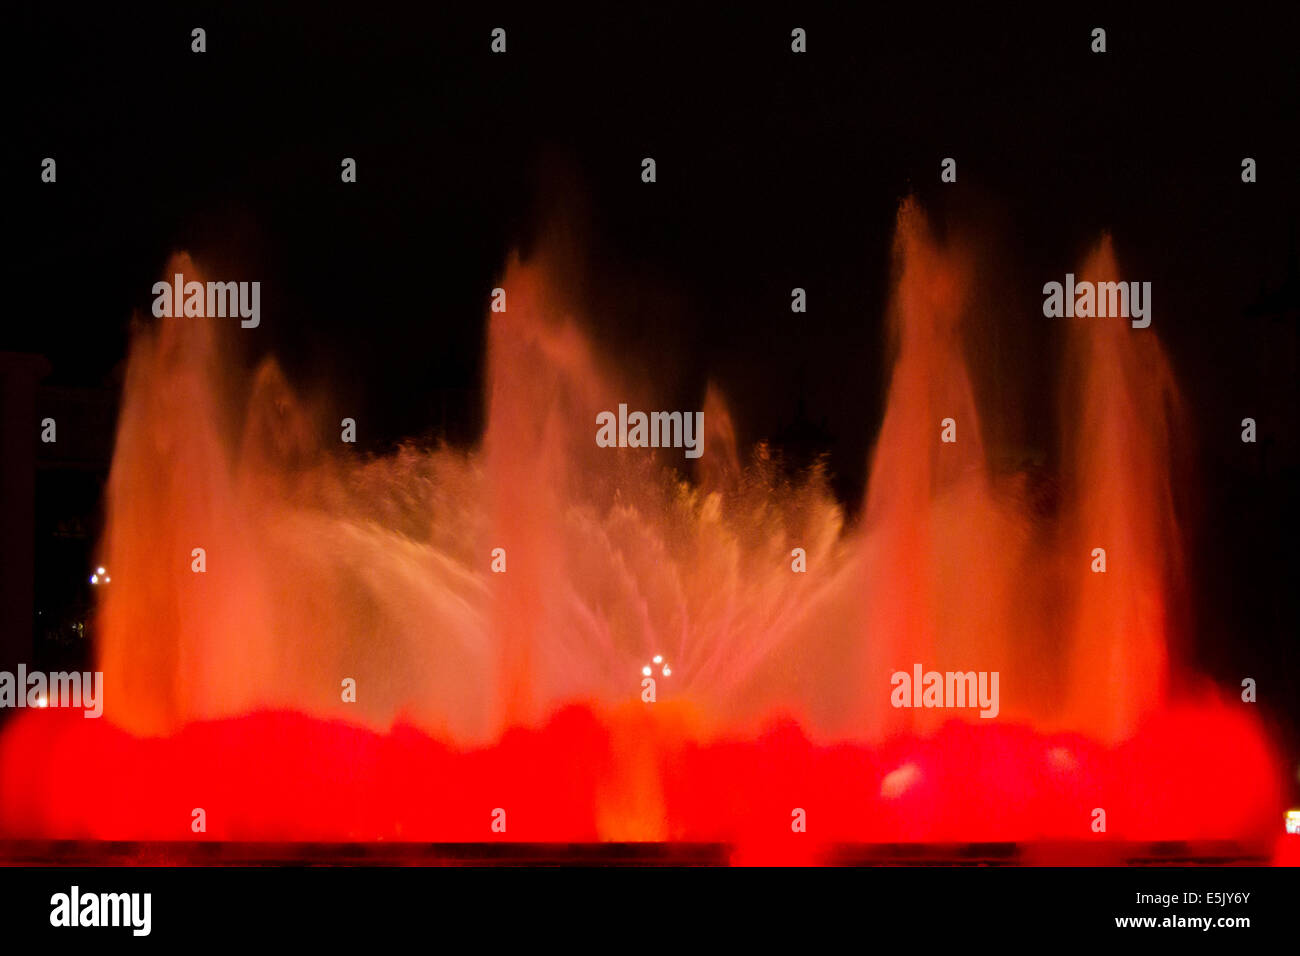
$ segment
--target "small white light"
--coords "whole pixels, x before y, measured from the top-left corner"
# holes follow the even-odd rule
[[[662,663],[663,660],[662,655],[655,655],[653,658],[653,663],[657,665]]]
[[[101,566],[99,568],[98,566],[96,573],[101,575],[105,574],[105,568]]]
[[[48,705],[48,700],[44,695],[38,696],[37,705],[38,708],[46,708]]]
[[[98,575],[91,575],[90,582],[93,585],[98,584]]]
[[[666,677],[671,675],[671,670],[666,664],[662,670],[662,675]]]
[[[1300,810],[1288,810],[1285,817],[1286,831],[1289,834],[1300,834]]]
[[[644,666],[642,670],[643,675],[647,677],[651,675],[651,668],[648,666]]]
[[[918,767],[912,763],[907,763],[885,775],[882,781],[881,791],[881,797],[887,799],[896,799],[904,794],[908,790],[920,779],[921,775]]]

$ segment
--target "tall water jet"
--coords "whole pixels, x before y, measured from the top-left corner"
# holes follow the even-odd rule
[[[863,678],[877,684],[894,671],[910,671],[916,662],[936,671],[1007,671],[1002,645],[1013,637],[1011,612],[1024,535],[996,493],[985,460],[980,419],[964,355],[962,333],[969,306],[971,265],[960,250],[937,243],[917,203],[907,200],[900,208],[894,249],[896,284],[887,324],[894,358],[882,427],[872,455],[862,531],[866,577],[863,595],[870,666]],[[875,737],[887,730],[932,728],[945,718],[942,711],[884,708],[880,694],[862,695],[872,709],[868,726]]]
[[[1174,508],[1171,483],[1173,429],[1181,426],[1180,405],[1171,371],[1156,336],[1148,329],[1132,329],[1127,316],[1066,318],[1068,325],[1062,411],[1068,527],[1064,531],[1066,553],[1076,585],[1065,597],[1071,651],[1067,666],[1071,679],[1069,705],[1070,721],[1112,741],[1132,733],[1142,716],[1160,707],[1168,688],[1169,595],[1180,590],[1182,541]],[[1106,236],[1081,267],[1079,277],[1095,287],[1121,279],[1110,238]]]

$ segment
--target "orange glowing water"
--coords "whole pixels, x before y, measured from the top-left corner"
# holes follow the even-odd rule
[[[739,469],[727,409],[716,393],[707,402],[705,462],[693,484],[670,470],[681,454],[596,447],[595,415],[637,397],[556,305],[564,275],[513,260],[502,279],[510,309],[490,316],[486,435],[474,450],[405,448],[391,457],[361,460],[300,406],[273,360],[258,369],[249,395],[234,392],[212,321],[166,319],[134,343],[110,484],[103,561],[115,574],[101,608],[102,658],[114,720],[133,730],[160,732],[194,721],[277,707],[352,719],[383,729],[400,717],[461,742],[490,740],[508,725],[537,724],[566,701],[638,701],[642,665],[660,653],[673,665],[662,692],[690,704],[705,728],[744,729],[776,711],[793,712],[820,736],[877,739],[899,729],[932,727],[952,713],[891,707],[889,675],[921,661],[927,669],[1001,672],[1002,718],[1120,738],[1165,697],[1167,633],[1164,607],[1179,541],[1167,484],[1171,379],[1154,334],[1117,319],[1070,319],[1069,374],[1061,376],[1065,502],[1053,521],[1032,518],[1015,484],[991,475],[961,341],[971,287],[969,262],[932,238],[918,206],[900,209],[896,244],[897,280],[890,325],[896,359],[860,522],[851,529],[819,476],[790,487],[759,464]],[[1108,241],[1079,270],[1081,279],[1118,278]],[[196,265],[182,256],[166,270],[198,278]],[[1091,572],[1093,547],[1107,549],[1107,572]],[[490,571],[492,549],[505,548],[507,572]],[[344,677],[358,683],[356,704],[340,700]],[[791,571],[795,547],[807,551],[807,573]],[[206,573],[192,572],[192,549],[205,549]],[[941,442],[941,421],[953,419],[957,441]]]
[[[774,803],[765,825],[788,830],[790,806],[814,802],[801,779],[838,810],[842,834],[859,838],[1014,836],[1077,832],[1105,778],[1114,805],[1137,800],[1129,832],[1160,832],[1173,818],[1185,837],[1202,825],[1194,773],[1154,812],[1158,787],[1183,763],[1169,704],[1170,602],[1180,586],[1179,535],[1170,492],[1169,456],[1179,428],[1174,382],[1154,333],[1117,318],[1070,320],[1060,376],[1060,506],[1047,516],[1030,506],[1023,480],[991,469],[962,341],[972,288],[970,259],[933,238],[920,208],[908,201],[899,210],[890,324],[891,380],[860,519],[850,525],[819,471],[791,484],[759,454],[742,467],[725,401],[712,389],[706,398],[704,455],[690,480],[680,475],[681,453],[596,447],[596,414],[610,408],[663,408],[604,359],[563,309],[565,275],[542,258],[506,267],[507,312],[489,316],[486,434],[474,449],[404,447],[388,457],[359,458],[297,398],[271,359],[241,389],[212,321],[174,318],[139,333],[132,348],[110,484],[102,561],[114,575],[98,609],[107,719],[129,733],[189,740],[173,757],[203,776],[205,727],[226,727],[240,755],[266,730],[241,715],[288,711],[385,733],[400,722],[424,732],[424,750],[391,737],[379,765],[407,747],[429,766],[384,777],[389,790],[427,779],[407,799],[425,809],[471,791],[493,806],[491,781],[568,779],[554,748],[575,754],[577,810],[545,789],[546,838],[715,838]],[[891,674],[920,662],[927,670],[1000,672],[1000,714],[891,706]],[[1216,818],[1230,832],[1272,810],[1267,751],[1240,716],[1220,717],[1215,704],[1180,727],[1226,728],[1223,748],[1253,766],[1230,814]],[[37,830],[82,825],[97,836],[134,834],[155,815],[128,812],[96,824],[79,807],[41,808],[10,792],[0,807]],[[392,838],[396,809],[371,803],[361,824],[347,801],[316,821],[324,834]],[[289,722],[277,753],[296,753],[286,740],[369,753],[370,737],[331,743],[343,731]],[[228,835],[298,834],[299,824],[272,800],[237,827]],[[653,706],[642,702],[642,667],[659,653],[672,665]],[[1077,271],[1082,281],[1119,278],[1108,240]],[[444,832],[414,811],[430,834],[479,832],[439,804]],[[572,703],[597,716],[600,732],[554,720]],[[495,748],[452,767],[438,746]],[[509,728],[546,728],[531,751]],[[175,784],[164,775],[141,793],[156,801]],[[165,270],[202,278],[184,255]],[[792,719],[800,730],[770,735],[773,718]],[[1093,572],[1093,548],[1106,549],[1106,573]],[[297,776],[279,796],[299,808]],[[807,572],[792,570],[792,549],[805,549]],[[506,572],[491,571],[494,548],[505,549]],[[341,681],[356,680],[356,702],[342,700]],[[206,572],[192,571],[194,548],[205,549]],[[944,419],[953,419],[957,441],[941,442]],[[976,808],[958,812],[954,798],[968,793]],[[889,801],[910,792],[908,813]],[[1148,789],[1127,774],[1152,773]]]

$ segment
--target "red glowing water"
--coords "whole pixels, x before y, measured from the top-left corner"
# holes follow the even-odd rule
[[[761,455],[742,468],[723,398],[711,389],[705,403],[705,454],[691,480],[680,476],[681,452],[597,447],[596,414],[615,407],[658,408],[651,393],[598,354],[563,307],[565,275],[544,257],[506,269],[507,311],[490,316],[486,434],[473,450],[414,448],[364,462],[343,452],[269,359],[241,389],[212,319],[166,319],[134,341],[110,482],[103,562],[113,573],[98,613],[106,718],[50,710],[25,712],[0,741],[0,836],[117,839],[366,840],[719,840],[737,844],[746,859],[800,859],[831,842],[1268,838],[1280,821],[1280,785],[1264,737],[1244,706],[1170,679],[1171,607],[1182,583],[1168,456],[1182,429],[1172,376],[1154,334],[1119,319],[1071,319],[1060,387],[1060,505],[1048,516],[1030,506],[1023,479],[990,468],[963,345],[972,287],[969,259],[933,238],[918,207],[899,211],[889,394],[859,522],[849,526],[819,471],[791,485]],[[891,675],[920,663],[926,670],[999,672],[1000,712],[893,707]],[[1119,278],[1108,241],[1079,268],[1080,281]],[[657,654],[672,665],[652,704],[642,701],[642,668]],[[166,271],[199,280],[194,263],[180,256]],[[192,809],[205,809],[206,833],[191,831]],[[491,829],[495,808],[506,811],[506,834]],[[356,702],[342,700],[343,680],[356,681]],[[491,570],[495,548],[504,549],[505,573]],[[793,549],[804,550],[807,571],[793,570]],[[1106,549],[1106,572],[1095,572],[1095,548]]]
[[[1076,733],[1044,734],[1022,725],[949,722],[931,736],[894,738],[874,747],[848,743],[816,745],[791,720],[776,721],[755,737],[705,742],[686,732],[679,715],[566,707],[539,728],[511,730],[493,745],[463,751],[405,724],[382,734],[345,722],[276,711],[192,724],[168,738],[139,738],[75,712],[43,711],[19,721],[0,747],[6,777],[1,808],[8,836],[146,840],[397,841],[521,841],[674,840],[730,843],[744,861],[814,859],[830,844],[849,842],[926,842],[1232,840],[1267,851],[1280,827],[1278,788],[1263,770],[1271,760],[1256,726],[1236,708],[1206,705],[1163,709],[1125,743],[1109,748]],[[191,833],[192,810],[202,807],[206,815],[206,833]],[[1092,832],[1097,807],[1106,810],[1106,832]],[[505,810],[506,832],[492,831],[493,811]],[[805,811],[806,833],[791,830],[795,809]]]

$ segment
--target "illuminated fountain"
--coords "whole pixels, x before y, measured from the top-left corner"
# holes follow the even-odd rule
[[[1023,476],[995,474],[988,461],[961,340],[972,288],[967,257],[934,241],[919,209],[910,201],[899,212],[890,336],[893,371],[860,519],[850,525],[818,469],[792,483],[760,451],[742,467],[725,401],[712,389],[704,402],[704,454],[687,480],[680,452],[603,448],[593,441],[601,409],[659,407],[597,353],[563,307],[566,277],[543,257],[505,269],[508,311],[490,314],[485,434],[475,449],[403,447],[390,456],[361,460],[298,398],[270,359],[245,384],[222,356],[221,328],[208,319],[170,318],[138,333],[132,348],[110,484],[103,558],[115,581],[99,595],[100,666],[106,676],[105,721],[46,710],[15,721],[0,745],[0,834],[9,837],[180,840],[681,840],[729,842],[744,859],[816,858],[815,849],[840,842],[1266,839],[1280,817],[1280,788],[1263,735],[1244,708],[1170,675],[1171,609],[1184,587],[1168,460],[1181,426],[1174,381],[1154,333],[1117,319],[1068,319],[1060,388],[1060,505],[1046,517],[1030,506]],[[998,716],[984,721],[977,710],[894,707],[890,676],[921,662],[927,670],[999,673]],[[1096,282],[1118,275],[1107,240],[1078,271]],[[196,265],[181,255],[165,271],[198,278]],[[648,660],[658,686],[653,704],[642,698]],[[205,809],[206,831],[192,831],[192,809]]]

